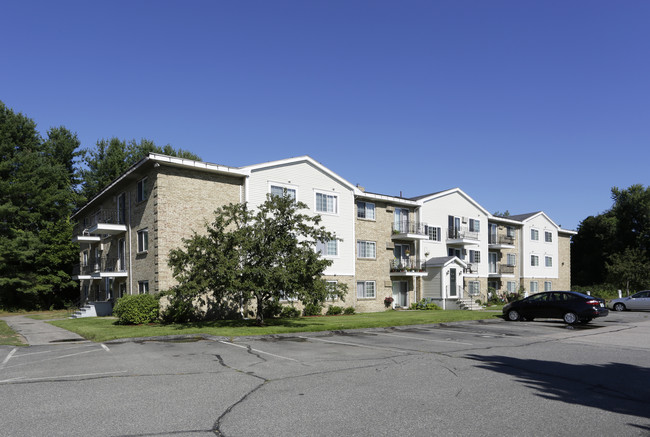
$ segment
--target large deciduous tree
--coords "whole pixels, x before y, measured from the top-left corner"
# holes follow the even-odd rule
[[[78,196],[73,187],[75,183],[74,161],[79,142],[76,136],[63,127],[50,129],[46,141],[41,138],[33,121],[22,114],[17,114],[0,101],[0,307],[35,309],[61,305],[75,294],[75,286],[70,276],[72,265],[79,253],[71,242],[72,228],[69,222],[69,215],[78,202]]]
[[[85,149],[83,162],[85,167],[81,170],[82,178],[82,193],[86,199],[90,199],[97,194],[107,185],[122,174],[131,166],[150,153],[157,153],[194,160],[202,160],[197,155],[182,149],[174,149],[171,145],[157,146],[151,140],[143,139],[139,142],[132,140],[128,142],[114,137],[108,140],[104,139],[97,142],[95,148]]]
[[[264,321],[264,310],[270,303],[285,299],[296,299],[304,302],[323,301],[329,293],[343,298],[346,287],[328,288],[321,275],[333,261],[323,258],[315,248],[317,243],[336,239],[335,234],[320,226],[321,216],[313,216],[300,212],[308,208],[304,203],[294,201],[290,196],[268,196],[266,201],[252,211],[244,204],[232,204],[217,209],[213,223],[207,225],[207,232],[184,241],[184,247],[171,251],[169,264],[179,284],[174,291],[177,299],[193,298],[207,293],[216,301],[236,302],[245,306],[254,302],[256,309],[256,322],[261,325]]]

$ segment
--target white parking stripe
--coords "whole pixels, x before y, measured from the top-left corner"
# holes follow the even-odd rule
[[[66,375],[45,377],[33,378],[26,378],[22,377],[14,378],[6,380],[0,380],[0,383],[4,383],[17,381],[24,382],[29,382],[43,380],[55,380],[63,378],[74,378],[96,376],[102,376],[109,375],[122,374],[127,372],[125,369],[124,371],[108,372],[98,373],[80,374]]]
[[[258,353],[267,355],[283,359],[299,362],[298,360],[274,354],[251,348],[250,350]],[[245,346],[232,343],[224,341],[219,341],[220,343],[237,347],[249,350],[248,346]]]
[[[412,339],[422,341],[434,342],[449,343],[473,346],[473,344],[469,343],[450,340],[443,340],[427,339],[416,337],[401,335],[399,334],[381,333],[376,332],[372,334],[380,335],[391,336],[408,339]]]
[[[346,342],[327,340],[319,338],[313,337],[298,337],[310,340],[319,341],[328,343],[344,345],[365,348],[383,350],[387,351],[403,353],[409,353],[409,351],[401,349],[397,349],[382,347],[359,344]]]
[[[17,348],[15,348],[8,353],[10,354],[8,354],[0,365],[4,366],[11,358],[15,353],[17,350]]]
[[[8,366],[8,368],[12,368],[24,366],[34,364],[65,358],[84,354],[94,352],[100,351],[102,349],[95,349],[93,350],[85,351],[76,353],[59,356],[58,357],[48,358],[36,361],[32,361],[25,363]]]
[[[104,344],[100,344],[103,349],[107,352],[110,352],[110,349]]]

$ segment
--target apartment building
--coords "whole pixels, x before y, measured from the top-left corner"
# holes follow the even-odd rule
[[[80,263],[73,276],[80,284],[80,298],[85,301],[112,301],[125,294],[152,293],[165,290],[176,284],[167,263],[169,251],[182,245],[182,239],[204,231],[206,222],[212,219],[214,210],[229,203],[246,202],[253,208],[263,202],[268,194],[287,194],[306,204],[310,213],[320,215],[324,226],[336,233],[338,241],[316,243],[319,251],[333,262],[324,274],[325,280],[346,284],[349,290],[344,302],[334,304],[354,307],[359,312],[384,310],[386,297],[392,297],[391,307],[405,307],[424,298],[447,309],[468,307],[474,300],[486,301],[488,293],[525,292],[570,288],[570,238],[575,232],[561,229],[543,212],[497,218],[459,188],[408,198],[366,192],[311,158],[306,156],[236,168],[154,154],[150,154],[114,181],[72,216],[76,223],[75,241],[80,244]]]

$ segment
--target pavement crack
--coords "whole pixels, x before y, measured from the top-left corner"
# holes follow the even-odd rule
[[[263,380],[261,383],[252,389],[236,402],[227,408],[217,419],[213,426],[212,430],[217,436],[226,437],[226,436],[221,429],[222,422],[225,417],[236,407],[246,401],[246,399],[266,384],[269,380],[263,378],[256,375],[251,375]]]

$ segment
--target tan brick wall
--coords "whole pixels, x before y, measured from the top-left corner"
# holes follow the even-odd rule
[[[156,289],[160,291],[168,289],[176,283],[168,264],[170,250],[182,247],[182,238],[190,238],[194,232],[201,234],[205,233],[205,224],[211,222],[214,218],[214,211],[221,206],[241,202],[243,178],[201,172],[165,166],[160,166],[157,171],[156,188],[154,196],[155,216],[154,226],[155,234],[154,240],[156,251],[155,264],[158,274],[156,280]]]
[[[556,290],[570,290],[572,285],[571,280],[571,236],[564,234],[558,234],[558,255],[559,259],[558,268],[558,273],[559,277],[557,281],[558,282]]]

